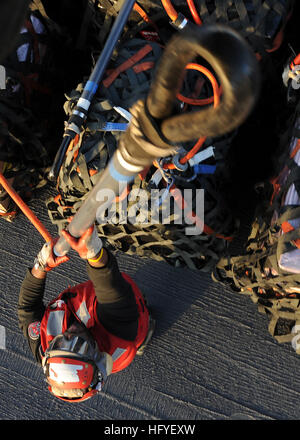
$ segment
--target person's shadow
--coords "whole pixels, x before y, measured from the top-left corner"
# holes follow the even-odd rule
[[[165,262],[161,262],[148,259],[138,258],[119,253],[117,254],[120,270],[129,274],[136,283],[146,298],[148,306],[156,322],[156,329],[153,337],[160,337],[180,319],[180,316],[184,314],[193,306],[197,307],[199,299],[207,297],[210,289],[213,284],[216,289],[215,283],[213,282],[209,273],[205,273],[198,270],[192,270],[188,268],[176,268]]]

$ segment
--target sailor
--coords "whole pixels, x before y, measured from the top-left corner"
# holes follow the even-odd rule
[[[55,242],[47,242],[37,255],[32,268],[28,269],[20,290],[18,309],[19,325],[37,362],[42,366],[50,392],[60,399],[70,402],[79,402],[87,399],[100,392],[108,376],[126,368],[133,360],[135,356],[142,354],[154,331],[154,322],[146,305],[145,298],[137,286],[129,276],[120,272],[116,259],[108,249],[104,248],[96,232],[94,224],[77,240],[64,230],[62,234],[71,247],[86,261],[86,268],[89,280],[65,290],[45,307],[43,301],[47,274],[59,265],[68,261],[68,256],[55,256],[54,251]]]

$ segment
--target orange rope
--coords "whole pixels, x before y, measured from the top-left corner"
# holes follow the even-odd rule
[[[189,63],[185,68],[185,69],[190,70],[196,70],[204,74],[208,78],[211,83],[213,90],[214,107],[218,107],[220,100],[220,91],[218,83],[214,75],[206,68],[205,67],[195,63]]]
[[[191,69],[192,70],[196,70],[202,73],[207,76],[207,77],[211,83],[213,90],[213,95],[214,109],[218,106],[220,102],[220,95],[221,91],[217,81],[213,74],[205,67],[195,63],[189,63],[186,67],[187,70]],[[189,160],[198,152],[204,143],[207,137],[201,137],[196,143],[190,151],[183,157],[178,161],[182,164],[184,164]],[[165,163],[163,166],[164,169],[175,169],[175,165],[172,163]],[[152,163],[158,168],[157,162],[155,161]],[[179,94],[176,98],[180,99],[181,95]],[[186,99],[185,97],[182,98]]]
[[[52,240],[52,238],[48,231],[46,230],[44,226],[40,221],[25,203],[18,194],[7,181],[3,175],[4,174],[0,173],[0,183],[5,190],[9,195],[15,202],[22,211],[35,227],[45,240],[47,242]]]
[[[180,162],[181,164],[185,164],[187,162],[197,153],[204,143],[206,139],[206,137],[201,137],[196,143],[192,149],[182,158],[181,158]]]
[[[196,70],[202,73],[207,76],[211,83],[213,88],[213,96],[205,99],[197,99],[185,97],[179,93],[177,94],[177,98],[183,102],[190,105],[205,105],[209,104],[214,103],[214,107],[218,106],[220,101],[221,87],[219,88],[218,84],[215,78],[211,72],[203,66],[193,63],[189,63],[186,67],[186,69]],[[180,159],[180,163],[184,164],[192,157],[196,154],[205,142],[206,137],[203,137],[198,140],[194,146],[184,157]],[[170,0],[161,0],[163,6],[170,19],[175,22],[178,17],[178,14],[172,4]],[[193,0],[186,0],[194,20],[197,25],[202,25],[202,21],[197,11]],[[174,164],[170,163],[168,164],[164,164],[164,169],[175,169]],[[158,166],[155,160],[153,165]]]
[[[169,17],[173,22],[177,20],[178,16],[178,13],[173,6],[170,0],[161,0],[163,6],[166,12]],[[186,0],[191,13],[194,20],[197,25],[202,25],[202,21],[197,11],[193,0]]]
[[[194,20],[197,25],[202,25],[202,21],[197,11],[193,0],[186,0],[192,15]]]
[[[266,49],[266,52],[271,53],[277,50],[281,45],[283,40],[284,34],[284,30],[286,23],[290,18],[292,11],[291,11],[281,29],[276,36],[273,43],[273,47],[270,49]],[[174,22],[177,20],[179,14],[178,13],[173,6],[170,0],[160,0],[166,12],[170,19]],[[197,25],[201,26],[203,23],[198,13],[193,0],[186,0],[187,4],[189,8],[194,21]],[[256,53],[256,57],[260,60],[261,58],[260,54]]]
[[[149,17],[142,7],[140,7],[136,2],[134,5],[134,10],[141,16],[144,21],[150,25],[157,31],[158,31],[158,27],[157,26]]]
[[[194,63],[190,63],[184,68],[187,70],[196,70],[202,73],[209,79],[211,83],[213,88],[213,92],[214,92],[212,97],[204,99],[199,99],[189,98],[184,96],[179,93],[177,94],[177,98],[183,102],[192,105],[206,105],[211,103],[214,102],[215,106],[219,104],[219,96],[221,92],[221,91],[216,80],[214,76],[208,69],[201,65]]]
[[[166,12],[171,20],[174,21],[176,21],[178,17],[178,13],[177,12],[174,8],[170,0],[161,0],[163,6],[166,11]]]

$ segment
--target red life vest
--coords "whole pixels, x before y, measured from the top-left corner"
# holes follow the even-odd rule
[[[99,321],[96,310],[97,300],[92,282],[88,281],[69,288],[65,290],[55,299],[49,303],[41,322],[40,334],[42,350],[45,351],[53,338],[67,330],[72,315],[74,316],[87,327],[94,337],[100,351],[105,352],[111,355],[113,360],[113,366],[112,373],[115,373],[125,368],[131,363],[135,356],[138,348],[144,340],[148,332],[149,314],[142,294],[137,286],[129,276],[122,273],[123,278],[132,286],[135,297],[139,314],[137,335],[135,341],[129,341],[115,336],[106,330]]]

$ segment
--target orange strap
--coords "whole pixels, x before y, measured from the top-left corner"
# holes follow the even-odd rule
[[[204,223],[192,210],[186,214],[189,219],[195,220],[195,223],[199,222],[197,223],[203,224],[203,232],[207,234],[208,235],[214,235],[218,238],[219,238],[223,239],[227,241],[231,241],[234,237],[227,237],[223,235],[215,233],[215,231]],[[183,210],[187,208],[187,204],[181,194],[180,190],[179,190],[174,184],[170,190],[170,191],[175,201],[179,207]]]
[[[141,63],[133,67],[134,72],[137,74],[141,72],[143,72],[149,70],[153,68],[155,64],[155,63],[150,61],[148,62]]]
[[[294,157],[300,149],[300,140],[299,138],[295,147],[290,155],[291,158],[295,158]]]
[[[128,184],[123,191],[121,195],[115,197],[115,202],[118,203],[121,201],[123,201],[127,196],[130,192],[130,187]]]
[[[283,233],[287,233],[293,231],[294,229],[294,227],[287,221],[286,221],[282,223],[281,228],[283,232]],[[300,239],[296,239],[298,240],[293,240],[292,242],[296,247],[300,249]]]
[[[139,173],[139,178],[142,180],[144,180],[150,168],[150,166],[147,166],[146,168]]]
[[[122,64],[112,71],[112,72],[107,78],[103,80],[103,83],[104,87],[108,88],[115,80],[119,75],[121,73],[127,70],[132,67],[139,61],[145,57],[148,53],[152,51],[152,46],[148,44],[142,48],[130,58],[127,60]]]

